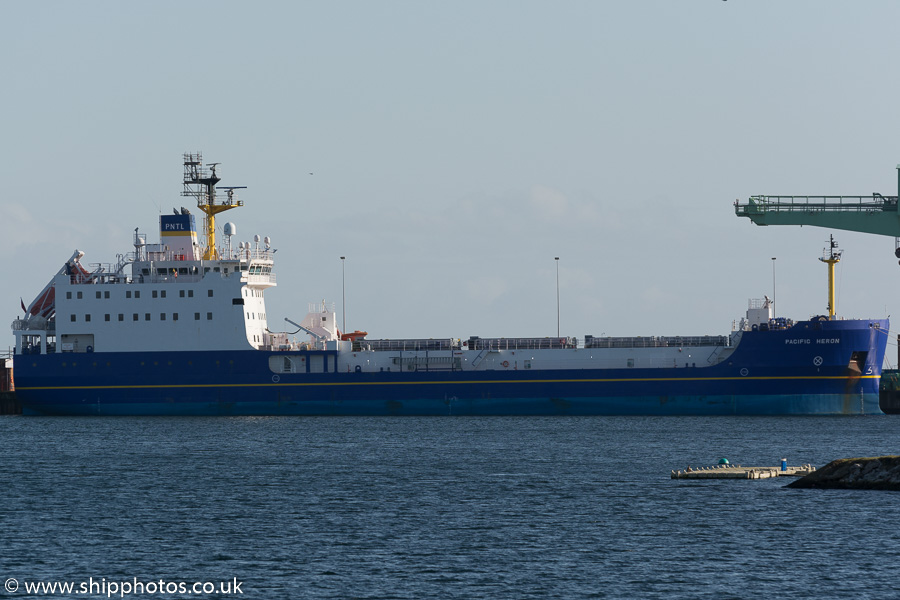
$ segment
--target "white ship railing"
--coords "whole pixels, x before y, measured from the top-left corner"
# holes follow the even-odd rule
[[[728,336],[651,336],[629,337],[599,337],[586,336],[583,347],[590,348],[656,348],[667,347],[726,346],[730,343]]]
[[[33,321],[22,319],[16,319],[11,324],[11,329],[14,331],[38,331],[55,332],[55,321],[48,321],[44,319]]]
[[[459,347],[458,341],[451,338],[441,338],[437,339],[365,339],[354,341],[352,347],[354,351],[445,351],[455,349]]]
[[[573,337],[549,337],[539,338],[535,337],[523,338],[482,338],[473,336],[463,344],[470,350],[512,350],[545,349],[574,348],[578,348],[578,340]]]
[[[267,283],[276,284],[276,278],[274,274],[254,274],[252,275],[247,275],[247,281],[251,283]]]
[[[490,356],[477,366],[476,370],[483,371],[498,371],[527,370],[539,372],[552,369],[571,369],[575,370],[598,369],[691,369],[711,366],[723,361],[719,359],[710,360],[706,357],[693,357],[681,356],[677,358],[671,357],[645,358],[597,358],[571,359],[563,360],[552,358],[518,359],[512,360],[508,357],[500,356]],[[510,366],[504,366],[502,362],[508,362]]]
[[[145,283],[174,283],[178,282],[185,283],[195,283],[202,280],[202,275],[198,274],[181,274],[177,275],[173,274],[164,275],[152,274],[145,275],[140,273],[135,279],[129,282],[138,284]]]
[[[258,260],[272,262],[274,251],[271,249],[247,249],[241,250],[232,248],[231,252],[228,252],[227,248],[220,248],[219,253],[219,257],[223,260],[239,260],[243,261]]]

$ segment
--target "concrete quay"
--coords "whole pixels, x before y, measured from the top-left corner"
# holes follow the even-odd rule
[[[691,468],[677,471],[671,470],[671,479],[764,479],[782,476],[802,477],[815,471],[815,467],[808,464],[800,466],[787,466],[785,471],[780,467],[758,466],[746,467],[739,465],[715,465],[707,467]]]
[[[15,392],[7,391],[0,391],[0,415],[13,415],[22,414],[22,407],[15,395]]]

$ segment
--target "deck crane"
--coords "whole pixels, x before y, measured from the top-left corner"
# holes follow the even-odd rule
[[[776,225],[805,225],[891,236],[895,237],[895,256],[900,260],[900,212],[897,207],[900,196],[900,165],[898,165],[898,196],[886,196],[876,192],[868,196],[751,196],[745,204],[736,199],[734,204],[736,216],[747,217],[754,223],[761,226]],[[833,319],[835,310],[834,291],[834,266],[840,259],[840,253],[832,236],[821,260],[829,266],[829,301],[828,306],[829,318]]]

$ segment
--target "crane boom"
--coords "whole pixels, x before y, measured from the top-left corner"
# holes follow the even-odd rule
[[[898,196],[886,196],[876,193],[866,196],[751,196],[747,202],[734,201],[735,212],[738,217],[747,217],[754,223],[761,226],[776,225],[805,225],[845,230],[896,237],[900,237],[900,212],[898,212],[898,197],[900,193],[900,165],[898,165]]]

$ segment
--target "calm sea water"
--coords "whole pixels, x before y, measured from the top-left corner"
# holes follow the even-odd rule
[[[670,480],[670,469],[713,464],[722,456],[741,464],[824,464],[835,458],[898,453],[900,419],[892,417],[820,418],[646,418],[624,417],[558,418],[52,418],[0,417],[0,443],[3,479],[0,486],[0,580],[15,578],[21,587],[8,597],[62,597],[23,593],[23,581],[114,581],[219,582],[239,580],[243,594],[155,597],[252,598],[883,598],[900,596],[900,494],[886,492],[788,490],[786,480],[690,482]]]

